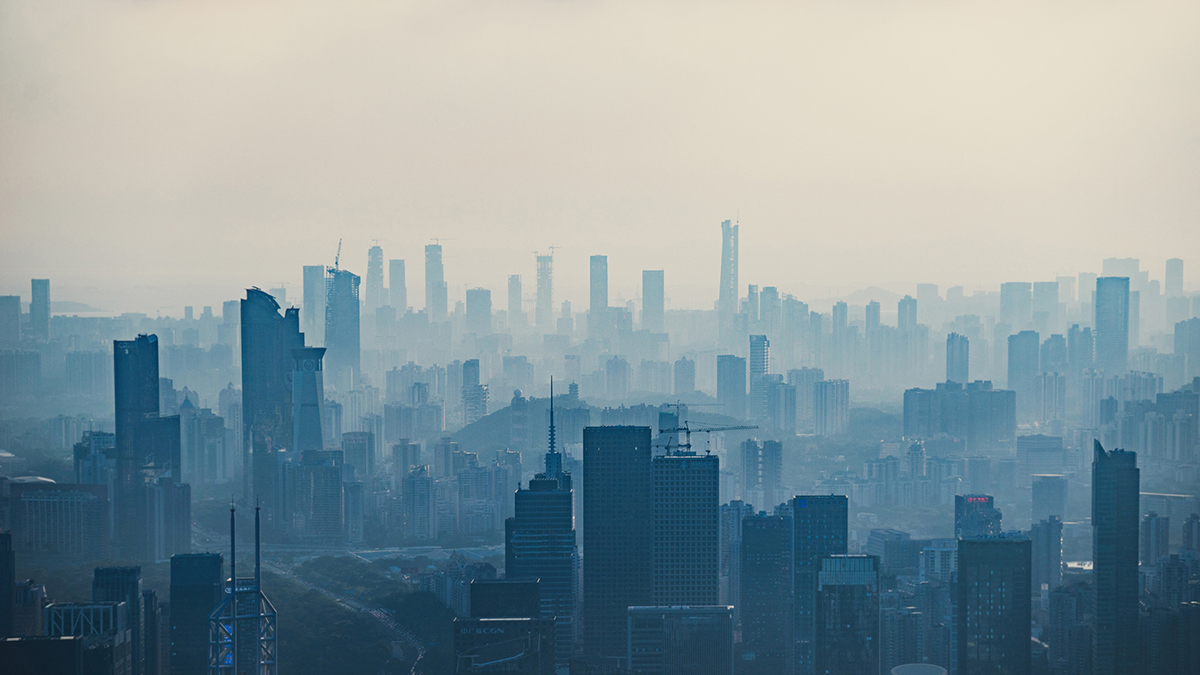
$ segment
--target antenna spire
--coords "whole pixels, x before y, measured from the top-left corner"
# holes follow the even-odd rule
[[[561,456],[556,447],[556,431],[554,419],[554,404],[553,379],[551,376],[550,389],[549,434],[548,451],[545,458],[546,474],[547,478],[557,479],[561,476],[562,464]]]

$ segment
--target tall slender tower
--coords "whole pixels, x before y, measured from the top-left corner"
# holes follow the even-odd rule
[[[397,317],[402,317],[407,311],[408,305],[405,260],[393,259],[389,261],[389,273],[388,277],[389,289],[389,303],[396,311]]]
[[[553,326],[554,322],[553,311],[553,255],[536,255],[537,273],[537,293],[535,313],[535,323],[538,328],[545,330]]]
[[[376,309],[383,305],[383,252],[381,247],[377,245],[371,247],[368,252],[368,259],[365,295],[365,303],[368,316],[374,316]]]
[[[609,301],[607,255],[592,255],[590,259],[590,299],[589,310],[594,316],[607,310]]]
[[[447,316],[447,290],[444,273],[441,244],[430,244],[425,246],[425,296],[426,310],[430,321],[444,321]]]
[[[545,456],[545,471],[536,475],[529,483],[528,489],[518,489],[515,496],[515,516],[506,520],[506,577],[515,580],[540,580],[540,593],[543,618],[555,619],[556,665],[566,668],[572,655],[576,636],[578,577],[578,553],[574,519],[571,474],[562,471],[562,455],[557,451],[553,404],[553,386],[551,382],[551,402],[548,440],[549,448]]]
[[[361,371],[360,311],[359,293],[360,277],[346,270],[330,266],[327,278],[326,313],[325,333],[326,361],[335,387],[344,390],[357,385]]]
[[[1136,453],[1117,449],[1105,451],[1099,442],[1095,440],[1092,482],[1093,569],[1095,601],[1095,625],[1093,633],[1093,666],[1095,675],[1114,675],[1137,672],[1139,661],[1138,617],[1139,613],[1138,565],[1139,543],[1139,500],[1140,478]]]
[[[738,267],[739,225],[733,224],[728,219],[722,222],[722,248],[718,300],[717,304],[721,341],[728,346],[733,337],[734,317],[737,312],[738,290]]]
[[[322,421],[324,416],[323,366],[322,361],[325,348],[306,347],[293,349],[292,354],[295,362],[293,380],[293,449],[301,453],[306,463],[316,460],[316,453],[323,449]]]
[[[641,328],[654,333],[660,333],[664,332],[665,294],[664,270],[644,270],[642,282],[642,309]]]
[[[159,380],[158,341],[156,335],[139,335],[134,341],[114,341],[114,376],[115,422],[117,453],[117,474],[113,492],[115,535],[117,545],[122,554],[131,558],[140,557],[146,550],[143,488],[140,471],[149,449],[146,422],[159,417]]]

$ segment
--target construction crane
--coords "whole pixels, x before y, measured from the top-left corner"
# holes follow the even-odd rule
[[[687,421],[679,421],[674,429],[662,429],[661,433],[665,439],[666,454],[670,455],[674,451],[682,450],[689,453],[692,447],[691,440],[691,433],[708,433],[720,431],[741,430],[751,430],[760,428],[756,425],[734,425],[706,426],[699,428],[692,428]],[[684,404],[678,402],[674,405],[677,409],[677,419]],[[684,433],[684,442],[679,442],[679,432]],[[706,442],[705,453],[709,454],[710,450]]]
[[[334,270],[338,269],[339,262],[340,258],[340,251],[342,244],[342,240],[340,237],[336,255],[335,256],[335,261]]]

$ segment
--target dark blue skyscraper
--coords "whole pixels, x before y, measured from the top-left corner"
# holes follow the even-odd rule
[[[627,607],[653,605],[653,486],[651,466],[651,430],[648,426],[585,427],[583,436],[584,528],[583,644],[585,653],[595,657],[625,658],[626,650]]]
[[[293,377],[295,365],[292,349],[303,348],[304,335],[299,331],[299,310],[291,308],[280,314],[280,307],[272,296],[258,289],[247,289],[247,297],[241,302],[243,409],[244,489],[247,497],[258,499],[266,509],[269,532],[274,527],[276,484],[279,473],[276,461],[278,449],[293,447]]]
[[[748,675],[789,675],[795,671],[793,625],[795,612],[793,586],[794,528],[791,517],[769,516],[764,513],[743,519],[740,547],[740,613],[742,629],[742,665]]]
[[[810,675],[815,672],[815,617],[818,574],[823,557],[847,554],[848,534],[848,500],[846,496],[832,495],[814,496],[802,495],[792,499],[794,531],[794,592],[795,600],[794,641],[795,675]]]
[[[141,335],[130,341],[114,341],[114,387],[117,470],[113,488],[114,532],[118,549],[125,557],[138,558],[146,553],[146,519],[141,468],[156,449],[154,428],[159,418],[159,380],[158,341],[156,335]],[[178,418],[174,418],[175,448],[179,446]]]
[[[224,582],[222,572],[223,560],[221,554],[177,554],[171,558],[170,608],[171,675],[207,675],[209,651],[209,614],[222,602]]]
[[[1139,660],[1138,624],[1139,602],[1138,560],[1139,550],[1139,500],[1140,478],[1136,453],[1121,450],[1105,451],[1099,442],[1095,440],[1092,470],[1092,504],[1093,566],[1095,617],[1092,660],[1095,675],[1119,675],[1136,672]]]
[[[557,448],[553,414],[553,393],[550,416],[549,449],[545,457],[545,471],[536,475],[526,490],[518,489],[515,496],[515,516],[506,520],[506,578],[516,580],[540,580],[541,617],[555,619],[556,662],[562,666],[567,665],[572,654],[576,636],[578,577],[578,556],[573,506],[572,476],[562,470],[562,457]]]
[[[140,567],[117,567],[101,568],[97,567],[94,571],[92,598],[94,602],[126,602],[126,618],[129,622],[132,638],[130,652],[132,666],[130,675],[142,675],[146,666],[144,662],[144,640],[146,629],[143,615],[142,582]]]
[[[1027,675],[1031,672],[1030,649],[1031,631],[1031,543],[1022,535],[1008,535],[1001,537],[972,538],[961,540],[958,544],[956,621],[957,625],[957,672],[961,675]]]
[[[682,605],[716,605],[719,599],[718,570],[719,458],[715,455],[699,455],[690,451],[674,451],[670,454],[654,457],[652,464],[654,497],[653,576],[654,587],[653,604],[657,606]]]
[[[322,421],[324,413],[323,367],[322,359],[326,350],[322,348],[305,347],[292,350],[294,364],[292,403],[293,401],[293,450],[301,453],[304,460],[310,462],[316,460],[316,453],[323,449]]]
[[[879,558],[868,555],[835,555],[820,558],[815,599],[815,672],[825,675],[859,675],[879,672],[879,619],[880,613]]]

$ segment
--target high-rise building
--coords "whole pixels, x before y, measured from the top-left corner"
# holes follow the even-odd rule
[[[1171,297],[1175,297],[1183,295],[1183,287],[1184,265],[1183,260],[1178,258],[1167,259],[1165,266],[1165,284],[1164,291],[1166,296]]]
[[[8,347],[17,345],[21,338],[21,305],[19,296],[12,295],[8,296],[0,296],[0,346]]]
[[[627,657],[628,671],[645,675],[732,675],[734,670],[734,638],[732,606],[648,606],[628,608]]]
[[[1127,369],[1130,344],[1130,326],[1132,311],[1130,299],[1130,281],[1128,277],[1102,277],[1097,279],[1094,306],[1095,317],[1094,326],[1096,367],[1104,371],[1106,376],[1122,375]]]
[[[50,320],[51,314],[50,283],[48,279],[33,279],[31,283],[32,292],[29,316],[29,329],[27,337],[37,342],[47,342],[50,337]]]
[[[814,430],[817,435],[826,436],[840,435],[849,432],[849,380],[823,380],[814,384],[813,412],[814,416]]]
[[[946,348],[946,381],[959,383],[964,385],[969,382],[969,339],[965,336],[954,332],[947,335]]]
[[[302,458],[308,461],[315,460],[316,454],[324,449],[324,439],[322,423],[325,414],[324,409],[323,367],[322,360],[325,352],[324,348],[303,347],[293,349],[294,369],[292,380],[292,392],[293,445],[290,449],[301,453]]]
[[[795,619],[794,594],[794,526],[790,517],[763,514],[748,516],[742,521],[738,575],[742,647],[740,658],[748,675],[790,675],[795,669],[793,623]]]
[[[425,310],[431,322],[437,322],[444,321],[447,316],[447,287],[444,277],[444,271],[442,253],[442,248],[440,244],[430,244],[425,246]]]
[[[1023,675],[1031,674],[1031,541],[1022,535],[1007,535],[1000,537],[962,539],[958,544],[956,621],[957,627],[957,672],[961,675],[992,675],[999,672]]]
[[[368,259],[364,302],[368,316],[374,316],[376,310],[385,304],[383,300],[384,285],[383,270],[383,252],[381,246],[375,245],[368,250]]]
[[[642,315],[641,328],[654,333],[664,333],[665,293],[664,270],[644,270],[642,276]]]
[[[840,495],[799,495],[791,501],[794,529],[794,631],[795,675],[809,675],[816,672],[815,652],[818,575],[821,568],[821,558],[847,554],[848,532],[848,498]]]
[[[278,471],[277,453],[280,448],[292,448],[293,418],[292,385],[295,363],[292,350],[303,347],[304,336],[299,330],[299,311],[291,307],[281,315],[279,305],[272,296],[258,289],[247,289],[247,297],[241,302],[242,352],[243,470],[245,495],[256,499],[266,506],[269,524],[273,525]]]
[[[609,300],[607,255],[594,255],[590,257],[589,294],[590,301],[589,306],[589,330],[592,330],[593,322],[597,325],[604,321],[603,316],[607,313]]]
[[[651,452],[651,429],[647,427],[586,427],[583,434],[583,500],[584,534],[583,646],[585,653],[596,657],[621,658],[627,656],[626,629],[628,607],[652,605],[653,575],[654,503]]]
[[[961,538],[995,536],[1001,534],[1001,523],[1002,515],[1001,511],[995,508],[993,496],[984,494],[955,495],[955,536]]]
[[[674,391],[675,395],[680,396],[687,395],[695,392],[695,362],[685,356],[681,356],[674,364]]]
[[[1032,318],[1034,329],[1040,332],[1054,332],[1059,330],[1059,289],[1057,280],[1050,282],[1034,282],[1032,288]]]
[[[337,268],[328,268],[326,301],[325,340],[326,353],[324,362],[334,385],[339,391],[345,391],[357,385],[361,372],[360,308],[359,293],[360,277],[346,270]]]
[[[732,346],[735,318],[738,300],[739,225],[733,224],[728,219],[722,222],[722,248],[719,283],[718,302],[717,306],[720,339],[722,346]]]
[[[553,255],[536,255],[537,275],[537,294],[535,312],[535,320],[537,327],[545,331],[554,326],[553,307]]]
[[[749,418],[755,421],[764,421],[767,417],[767,378],[770,368],[770,342],[766,335],[751,335],[749,339],[749,351],[750,355],[749,366],[750,379],[749,384]]]
[[[744,419],[747,413],[746,368],[746,359],[732,355],[718,355],[717,360],[717,397],[722,413],[738,419]]]
[[[879,672],[880,661],[879,638],[880,597],[879,580],[879,558],[869,555],[833,555],[819,559],[815,605],[815,672],[825,675],[855,675]]]
[[[1050,591],[1056,588],[1062,583],[1062,522],[1058,516],[1051,515],[1048,519],[1033,523],[1029,534],[1032,550],[1032,589],[1037,592],[1045,584]]]
[[[170,604],[170,662],[172,675],[209,675],[209,615],[222,602],[224,586],[222,575],[223,559],[220,554],[204,553],[174,555],[171,559]]]
[[[1019,423],[1028,423],[1035,419],[1037,411],[1037,396],[1040,350],[1040,339],[1038,333],[1031,331],[1023,331],[1008,337],[1008,358],[1007,363],[1008,373],[1007,388],[1016,392],[1017,418]]]
[[[159,378],[158,341],[156,335],[141,335],[131,341],[114,341],[114,389],[117,468],[112,495],[115,533],[118,548],[125,555],[132,558],[143,556],[145,546],[145,517],[141,469],[151,451],[148,424],[159,417]]]
[[[797,411],[796,416],[799,430],[804,431],[812,431],[815,423],[815,388],[817,383],[824,380],[824,370],[819,368],[802,368],[789,370],[787,374],[788,385],[796,388]]]
[[[321,265],[304,265],[303,270],[303,292],[302,325],[303,331],[311,341],[319,343],[323,338],[323,333],[325,322],[325,297],[326,293],[325,274],[325,267]]]
[[[405,261],[401,259],[389,259],[388,280],[389,285],[388,292],[389,304],[395,309],[398,316],[402,316],[407,312],[408,302]]]
[[[1008,325],[1013,332],[1024,330],[1030,327],[1032,318],[1032,285],[1027,282],[1007,282],[1000,285],[1000,322]]]
[[[1149,567],[1157,565],[1160,559],[1169,555],[1170,525],[1170,517],[1151,511],[1142,518],[1140,532],[1140,561],[1142,565]]]
[[[489,335],[492,331],[491,291],[483,288],[474,288],[466,290],[466,312],[465,323],[466,331],[481,336]]]
[[[526,316],[523,307],[523,299],[522,280],[520,275],[510,275],[508,278],[507,297],[507,311],[508,323],[510,327],[524,327],[526,324]]]
[[[124,602],[126,607],[126,617],[132,638],[130,648],[131,675],[140,675],[145,672],[144,647],[146,628],[142,611],[142,580],[140,567],[115,567],[103,568],[97,567],[94,571],[92,594],[94,602]]]
[[[719,600],[718,572],[719,568],[718,514],[719,510],[719,457],[709,454],[701,455],[688,451],[675,451],[670,454],[654,457],[652,465],[654,499],[653,504],[653,604],[657,606],[680,605],[716,605]]]
[[[1092,466],[1092,512],[1094,600],[1095,614],[1092,661],[1095,675],[1114,675],[1136,672],[1139,661],[1138,623],[1139,601],[1138,562],[1139,542],[1139,496],[1140,476],[1136,453],[1117,449],[1106,452],[1098,441],[1094,441],[1094,458]]]
[[[1062,520],[1066,520],[1067,512],[1068,481],[1065,475],[1053,474],[1036,474],[1031,477],[1032,496],[1031,505],[1031,522],[1036,523],[1047,519],[1051,516],[1055,516]]]
[[[562,455],[558,452],[552,405],[550,413],[549,436],[549,449],[545,457],[545,470],[530,481],[528,489],[518,489],[515,496],[515,514],[506,521],[505,578],[517,580],[540,580],[541,617],[555,620],[556,661],[560,666],[568,664],[574,648],[577,627],[578,557],[571,476],[562,469]]]

